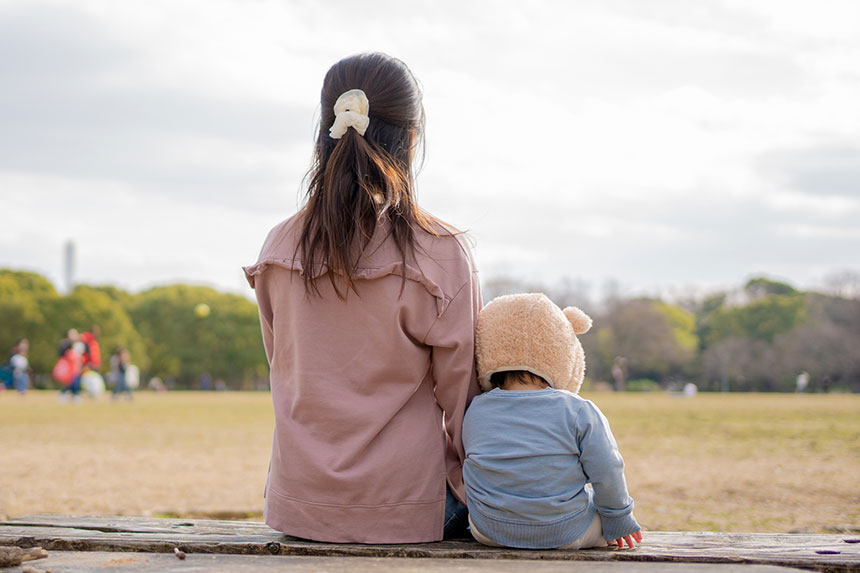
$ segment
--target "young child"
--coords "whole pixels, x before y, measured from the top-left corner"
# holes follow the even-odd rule
[[[605,417],[593,403],[577,395],[585,370],[584,350],[575,335],[588,332],[592,320],[575,306],[562,310],[542,294],[519,294],[499,297],[487,305],[479,314],[476,335],[476,352],[479,381],[485,393],[476,397],[464,416],[463,439],[466,456],[463,471],[472,537],[484,545],[539,549],[580,549],[614,544],[633,548],[643,537],[633,514],[633,500],[628,494],[623,471],[623,461]]]

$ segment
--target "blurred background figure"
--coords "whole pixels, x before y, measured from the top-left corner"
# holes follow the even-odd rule
[[[0,366],[0,393],[13,388],[12,368],[8,360],[1,365]]]
[[[81,388],[90,398],[97,399],[105,392],[105,382],[100,373],[94,370],[85,370],[81,376]]]
[[[138,368],[134,363],[129,363],[126,368],[125,377],[125,383],[128,390],[129,398],[131,398],[131,391],[138,390],[140,383],[140,373]],[[130,354],[127,350],[128,360],[130,361]]]
[[[797,376],[796,383],[796,392],[801,393],[805,392],[808,386],[810,379],[810,375],[807,371],[803,371]]]
[[[73,348],[75,344],[80,341],[80,337],[79,333],[76,329],[72,328],[67,331],[67,335],[60,343],[58,350],[58,355],[63,356],[68,350]]]
[[[101,359],[99,339],[101,333],[99,325],[93,325],[88,332],[84,332],[80,337],[81,341],[85,344],[86,348],[83,354],[83,367],[95,371],[101,369]]]
[[[71,397],[74,401],[78,401],[81,388],[80,381],[84,362],[84,355],[86,351],[86,344],[80,340],[80,335],[76,329],[69,329],[66,338],[61,341],[58,350],[59,357],[52,371],[53,378],[63,386],[59,395],[62,400]]]
[[[0,390],[7,390],[16,389],[22,396],[28,391],[31,375],[31,371],[28,356],[29,346],[29,342],[25,337],[17,340],[15,346],[13,347],[7,360],[0,368]]]
[[[89,331],[85,332],[80,335],[80,340],[84,345],[84,349],[82,355],[82,362],[81,387],[88,396],[92,398],[98,398],[105,392],[105,382],[99,371],[101,364],[101,360],[100,347],[98,339],[101,333],[99,325],[92,325]]]
[[[157,377],[152,377],[149,381],[148,386],[149,390],[160,392],[166,392],[167,388],[165,384],[161,378],[156,376]]]
[[[625,390],[625,386],[627,375],[627,359],[618,355],[615,359],[611,368],[611,374],[613,378],[615,391],[622,392]]]
[[[133,399],[131,387],[127,378],[130,365],[130,354],[125,347],[119,346],[114,351],[110,359],[111,377],[114,383],[112,397],[115,400],[121,398],[124,393],[129,399]]]

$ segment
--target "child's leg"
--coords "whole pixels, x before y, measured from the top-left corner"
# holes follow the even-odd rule
[[[602,523],[598,512],[595,512],[592,522],[585,534],[579,538],[570,543],[560,547],[557,549],[564,549],[575,550],[599,547],[605,547],[608,545],[607,541],[603,538]]]

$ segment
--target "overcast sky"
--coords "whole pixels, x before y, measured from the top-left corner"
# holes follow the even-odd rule
[[[77,280],[89,283],[111,283],[132,290],[169,282],[199,283],[248,294],[239,266],[253,262],[270,227],[297,211],[301,180],[309,164],[322,79],[331,63],[360,51],[383,51],[407,61],[424,87],[427,116],[427,157],[419,179],[419,200],[427,210],[471,233],[483,276],[526,276],[552,282],[566,276],[597,287],[614,278],[628,292],[653,292],[682,286],[731,287],[762,273],[804,287],[817,286],[830,272],[860,268],[860,3],[823,1],[598,0],[545,2],[368,0],[364,1],[76,1],[0,0],[0,266],[40,271],[62,286],[62,244],[71,238],[77,246]]]

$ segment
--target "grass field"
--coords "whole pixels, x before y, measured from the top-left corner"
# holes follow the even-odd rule
[[[783,532],[860,526],[860,395],[702,395],[689,399],[657,394],[602,394],[588,394],[608,416],[627,464],[628,486],[636,501],[636,515],[646,529]],[[133,402],[85,401],[79,404],[59,403],[54,392],[33,392],[22,398],[9,391],[0,395],[0,517],[37,513],[174,516],[260,519],[273,419],[268,393],[138,393]]]

